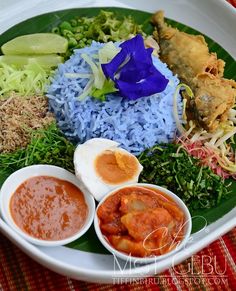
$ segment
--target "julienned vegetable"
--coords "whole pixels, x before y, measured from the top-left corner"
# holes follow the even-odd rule
[[[65,76],[70,78],[70,77],[90,79],[89,80],[82,93],[77,97],[80,101],[84,99],[89,96],[91,96],[101,101],[105,101],[105,94],[112,93],[118,91],[115,87],[113,81],[107,80],[102,70],[101,65],[108,62],[118,53],[120,49],[115,46],[112,42],[107,42],[98,52],[98,60],[96,61],[90,56],[84,53],[81,54],[81,58],[90,66],[91,72],[90,74],[71,73],[66,73]]]
[[[211,137],[209,133],[207,138],[207,133],[200,134],[202,132],[197,132],[190,138],[183,137],[178,139],[184,149],[188,152],[188,154],[195,157],[199,159],[201,164],[210,167],[212,171],[224,179],[228,178],[232,178],[236,179],[236,160],[235,153],[234,144],[223,142],[219,145],[217,145],[217,140],[221,140],[216,138],[217,133],[218,133],[224,136],[224,134],[219,132],[224,130],[219,128]],[[235,126],[229,133],[233,136],[236,132]],[[195,141],[195,138],[198,134],[198,137]],[[207,140],[208,141],[204,140],[204,135]]]
[[[101,67],[101,64],[111,60],[120,50],[111,42],[106,43],[98,52],[98,61],[94,61],[91,56],[85,54],[81,54],[81,58],[90,66],[91,72],[90,76],[85,76],[85,78],[89,78],[89,80],[81,95],[77,97],[82,100],[89,96],[89,95],[101,101],[105,101],[105,94],[110,93],[117,91],[112,81],[106,79]],[[75,73],[74,76],[79,78],[80,74]]]
[[[15,171],[26,166],[37,164],[47,164],[59,166],[68,170],[74,173],[73,156],[75,147],[72,143],[67,140],[53,122],[50,126],[45,129],[41,129],[36,131],[32,131],[32,135],[30,144],[24,149],[20,149],[12,153],[8,153],[0,154],[0,175],[5,173],[10,174]]]
[[[116,41],[128,39],[138,33],[145,35],[142,29],[142,26],[136,23],[132,16],[122,17],[114,14],[113,12],[101,10],[101,11],[97,16],[93,17],[83,17],[71,19],[70,21],[66,21],[62,22],[59,26],[52,29],[52,32],[56,33],[65,37],[68,39],[69,47],[67,54],[68,57],[73,53],[73,49],[78,48],[82,48],[91,45],[92,40],[101,42]]]
[[[221,122],[216,131],[210,132],[202,128],[198,128],[198,124],[193,120],[188,120],[187,115],[187,104],[186,93],[189,100],[194,97],[193,93],[190,87],[182,83],[177,86],[174,96],[173,111],[178,131],[181,135],[177,140],[188,153],[188,154],[201,160],[200,164],[210,167],[213,171],[215,173],[224,179],[228,178],[232,178],[236,179],[236,160],[234,136],[236,132],[236,118],[235,120],[236,112],[234,109],[230,109],[229,119]],[[185,92],[183,102],[183,112],[182,119],[184,122],[181,122],[178,115],[177,100],[179,90],[183,90],[184,88]],[[183,126],[185,122],[185,126]]]
[[[221,200],[224,197],[229,193],[227,182],[217,175],[213,173],[209,167],[199,165],[201,161],[188,155],[188,153],[177,144],[162,144],[146,150],[139,156],[139,160],[144,168],[140,176],[140,182],[156,184],[167,188],[175,193],[184,201],[191,211],[195,209],[206,208],[210,208],[216,206]]]
[[[13,66],[8,65],[4,63],[0,63],[0,96],[10,96],[10,93],[15,92],[22,96],[28,96],[31,94],[35,95],[36,94],[42,94],[46,91],[46,87],[49,83],[49,77],[51,73],[48,69],[47,71],[36,62],[32,61],[21,69],[17,69]]]

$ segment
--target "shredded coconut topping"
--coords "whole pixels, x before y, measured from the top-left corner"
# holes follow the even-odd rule
[[[26,147],[30,140],[30,136],[31,130],[42,128],[50,124],[54,119],[52,113],[48,112],[48,102],[46,96],[30,96],[22,98],[23,97],[13,94],[11,96],[5,99],[0,100],[0,152],[11,152],[19,148]]]

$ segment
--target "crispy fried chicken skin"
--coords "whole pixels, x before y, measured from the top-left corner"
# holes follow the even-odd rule
[[[183,82],[190,86],[193,91],[195,97],[189,104],[199,124],[209,131],[214,131],[218,126],[220,122],[227,120],[229,111],[235,103],[236,91],[236,82],[233,80],[223,79],[225,62],[217,57],[216,53],[210,53],[206,42],[203,36],[199,35],[191,35],[172,27],[165,23],[163,11],[159,11],[153,15],[152,21],[156,28],[154,35],[160,46],[160,58],[167,63],[171,70],[178,75],[182,82]]]

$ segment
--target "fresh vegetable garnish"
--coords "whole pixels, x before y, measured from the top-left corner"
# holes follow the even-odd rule
[[[73,53],[73,49],[78,48],[82,48],[91,45],[92,41],[106,42],[111,41],[118,41],[128,39],[138,33],[145,35],[142,30],[142,26],[136,23],[132,16],[122,17],[116,15],[112,12],[102,10],[97,16],[93,17],[83,17],[71,19],[70,21],[66,21],[62,22],[59,26],[52,29],[52,32],[59,34],[67,38],[69,43],[69,49],[67,53],[67,57]]]
[[[205,130],[198,130],[194,132],[195,127],[194,123],[190,128],[183,136],[178,139],[179,142],[186,151],[191,155],[201,160],[201,164],[209,166],[215,173],[225,179],[231,177],[236,179],[236,158],[234,149],[235,147],[233,137],[236,132],[236,127],[232,125],[226,124],[222,127],[223,123],[214,133],[209,133]]]
[[[119,90],[121,96],[125,97],[130,100],[135,100],[141,97],[147,96],[164,91],[169,81],[160,73],[153,64],[151,55],[153,50],[152,48],[145,49],[144,42],[142,36],[138,34],[137,36],[120,44],[121,50],[108,64],[102,64],[102,68],[104,73],[106,77],[111,79],[115,83],[115,87]]]
[[[191,211],[202,208],[210,208],[216,206],[221,200],[224,197],[229,193],[227,182],[213,172],[209,167],[201,165],[201,161],[198,159],[189,155],[186,151],[177,144],[161,144],[163,145],[158,145],[145,151],[139,156],[139,160],[144,168],[140,178],[140,182],[156,184],[167,188],[175,193],[184,201]]]
[[[223,156],[221,150],[215,148],[209,144],[204,144],[204,142],[200,140],[194,142],[189,139],[183,139],[179,139],[179,140],[183,147],[188,153],[190,155],[195,157],[199,159],[200,163],[203,165],[209,166],[213,171],[215,173],[224,179],[232,177],[232,178],[236,179],[236,171],[235,154],[229,144],[226,148],[225,148],[227,152],[228,158],[225,153]]]
[[[36,33],[34,34],[30,34],[17,37],[11,40],[4,44],[1,48],[3,54],[8,55],[21,55],[34,54],[45,54],[64,53],[67,51],[68,43],[67,39],[61,36],[50,33]]]
[[[20,149],[12,153],[4,153],[0,154],[0,172],[10,174],[15,171],[26,166],[37,164],[46,164],[55,165],[66,169],[74,173],[73,156],[75,147],[72,143],[68,141],[53,122],[51,125],[44,129],[40,129],[36,131],[32,131],[31,141],[27,147],[23,149]]]
[[[101,67],[102,63],[109,61],[119,52],[119,49],[115,47],[115,45],[111,42],[110,42],[106,44],[99,50],[98,55],[98,61],[93,61],[91,57],[90,57],[86,54],[81,54],[81,57],[87,62],[91,69],[92,73],[90,77],[90,81],[88,82],[86,87],[84,88],[84,92],[78,97],[81,101],[89,95],[101,101],[105,101],[105,95],[109,93],[111,93],[117,91],[112,81],[106,79]]]
[[[188,98],[191,99],[193,98],[193,93],[190,87],[183,83],[180,83],[176,88],[173,98],[173,113],[175,120],[177,129],[179,133],[180,134],[184,135],[186,132],[186,130],[184,126],[183,125],[183,121],[186,125],[187,120],[186,111],[186,102],[187,104],[186,93]],[[186,94],[184,96],[186,98],[183,98],[183,107],[182,120],[180,120],[178,112],[178,100],[179,92],[183,92],[183,90]]]
[[[8,65],[4,63],[0,63],[0,96],[9,96],[13,92],[19,93],[19,95],[24,96],[28,96],[32,94],[44,94],[46,87],[49,83],[49,77],[51,73],[50,71],[46,70],[42,67],[35,61],[31,61],[21,69],[17,69],[13,66]]]
[[[111,80],[107,80],[101,68],[101,64],[110,61],[120,50],[111,42],[106,43],[98,52],[98,56],[90,56],[84,53],[81,54],[81,58],[90,66],[91,72],[90,74],[72,73],[65,73],[65,76],[69,78],[80,78],[89,79],[82,93],[77,97],[80,101],[85,99],[87,96],[91,96],[101,101],[105,101],[105,95],[109,93],[116,92],[117,90],[114,85],[114,84]]]

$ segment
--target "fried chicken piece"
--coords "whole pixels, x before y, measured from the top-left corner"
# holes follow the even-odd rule
[[[159,11],[154,15],[152,20],[157,29],[154,33],[154,36],[157,40],[161,49],[160,56],[162,61],[166,62],[172,71],[179,76],[181,80],[192,88],[195,97],[192,103],[190,101],[191,108],[196,114],[197,119],[200,125],[210,131],[214,131],[220,122],[226,120],[228,117],[229,109],[235,104],[236,88],[236,82],[232,80],[228,80],[223,78],[225,64],[223,60],[217,59],[217,55],[214,53],[210,53],[206,42],[203,36],[199,35],[190,35],[175,28],[173,28],[165,23],[163,11]]]

